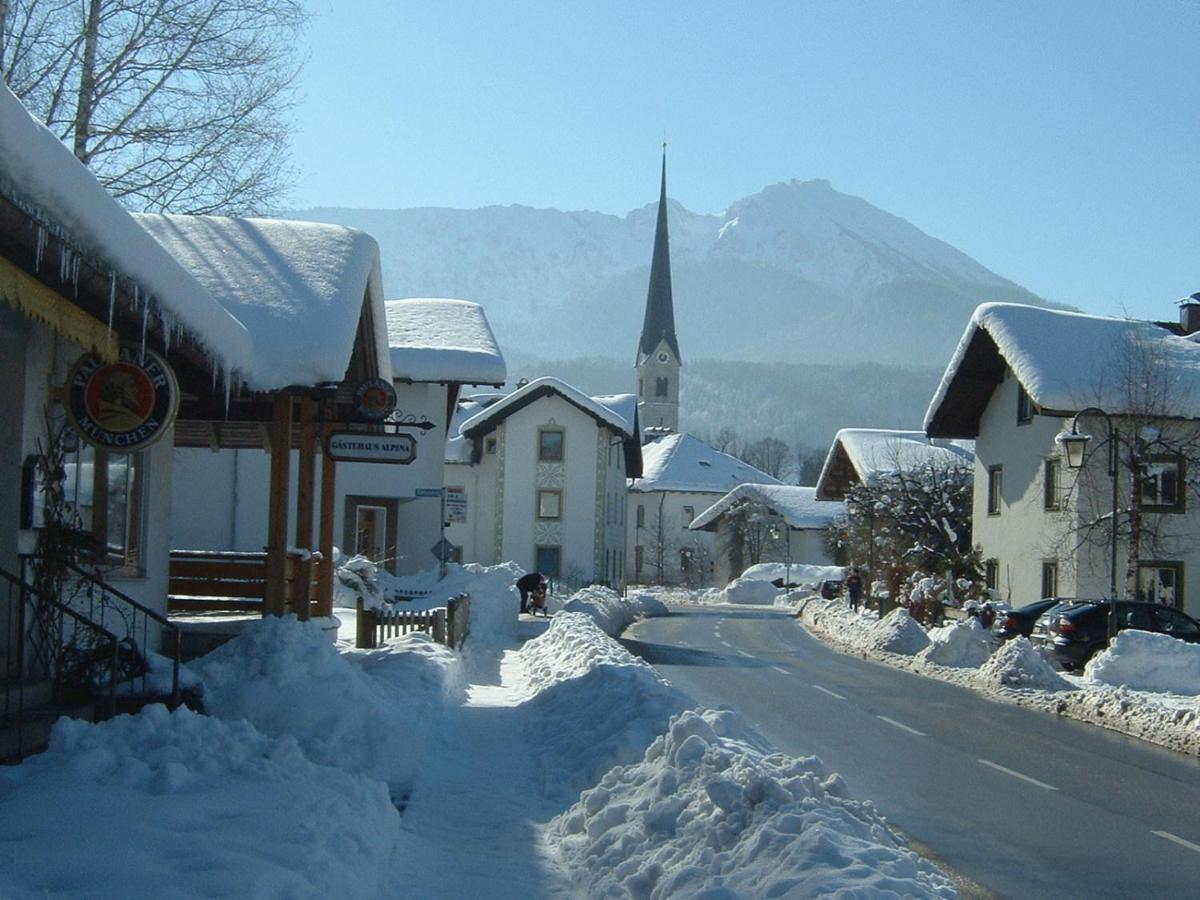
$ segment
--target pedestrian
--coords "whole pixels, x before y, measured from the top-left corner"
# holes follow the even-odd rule
[[[849,574],[844,583],[851,608],[857,612],[859,607],[859,601],[861,596],[863,585],[863,579],[857,567],[852,567]]]
[[[980,623],[984,629],[990,629],[994,623],[995,617],[995,611],[990,602],[985,602],[979,610],[978,615]]]
[[[520,593],[520,613],[535,612],[539,607],[544,613],[546,591],[548,582],[545,576],[539,572],[531,572],[518,579],[516,585]]]

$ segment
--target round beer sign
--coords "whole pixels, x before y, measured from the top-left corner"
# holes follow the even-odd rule
[[[359,414],[365,418],[374,421],[381,421],[391,414],[395,408],[397,400],[395,391],[391,383],[384,379],[374,378],[361,382],[356,389],[355,394],[356,407]]]
[[[156,442],[174,421],[179,406],[179,389],[173,372],[165,360],[149,349],[122,346],[118,362],[108,363],[91,353],[78,359],[69,374],[67,389],[67,412],[73,428],[89,444],[109,452],[126,453],[140,449]]]

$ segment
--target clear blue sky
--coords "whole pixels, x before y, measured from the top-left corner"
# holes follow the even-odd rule
[[[513,204],[624,213],[656,199],[660,141],[668,138],[669,194],[692,210],[713,213],[773,182],[816,177],[902,217],[1048,299],[1099,312],[1171,319],[1176,298],[1200,289],[1200,6],[1195,2],[755,2],[461,2],[457,0],[307,0],[312,13],[293,150],[302,175],[294,206],[465,207]]]

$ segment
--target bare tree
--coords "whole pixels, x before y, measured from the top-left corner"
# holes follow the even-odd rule
[[[284,115],[293,103],[292,85],[299,70],[294,48],[306,15],[299,0],[0,0],[0,72],[12,91],[92,169],[113,195],[131,207],[149,211],[246,213],[267,210],[288,185]]]
[[[782,440],[772,437],[765,437],[747,446],[741,456],[743,460],[769,475],[782,481],[790,468],[791,462],[791,455],[788,445]]]
[[[796,481],[799,485],[815,486],[822,470],[827,454],[826,450],[809,446],[798,442],[794,447],[793,453]]]

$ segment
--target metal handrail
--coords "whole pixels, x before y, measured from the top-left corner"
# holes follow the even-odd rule
[[[105,614],[110,608],[120,617],[125,635],[134,640],[143,654],[149,651],[148,621],[154,621],[163,630],[162,645],[165,650],[169,642],[169,655],[172,661],[172,676],[170,702],[172,708],[177,707],[181,699],[179,675],[181,656],[182,636],[179,627],[163,615],[122,592],[93,573],[69,562],[63,567],[74,579],[102,592],[98,601],[89,593],[88,617],[101,627],[105,626]],[[24,554],[21,558],[23,564],[28,564],[39,557],[35,554]],[[118,605],[106,603],[106,597],[111,598],[128,608],[130,615]],[[140,636],[137,627],[137,613],[144,616]]]

